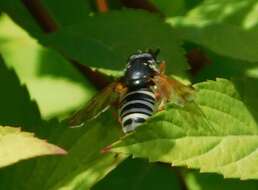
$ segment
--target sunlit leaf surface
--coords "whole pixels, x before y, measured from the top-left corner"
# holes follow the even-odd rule
[[[7,64],[14,69],[23,83],[25,83],[32,98],[36,100],[38,104],[43,117],[57,116],[65,114],[85,103],[92,95],[95,91],[87,81],[74,69],[72,65],[56,52],[50,49],[45,48],[40,45],[23,30],[15,24],[6,16],[2,16],[0,20],[0,51]]]
[[[179,35],[181,35],[184,39],[204,46],[221,55],[229,56],[235,58],[252,62],[258,62],[258,56],[257,52],[258,46],[258,34],[257,36],[258,28],[258,2],[255,0],[238,1],[234,0],[205,0],[186,14],[185,16],[168,19],[168,23],[171,23],[176,29]]]
[[[62,149],[54,145],[48,143],[44,140],[41,140],[35,137],[34,137],[32,133],[24,132],[23,132],[18,128],[6,126],[5,127],[1,126],[0,127],[0,147],[1,145],[0,154],[0,167],[9,166],[7,165],[13,164],[21,160],[27,159],[39,156],[47,155],[62,154],[66,154],[65,150]]]
[[[36,129],[35,134],[41,138],[47,138],[49,142],[56,144],[65,149],[68,153],[67,155],[60,157],[45,157],[24,161],[9,167],[2,169],[0,173],[0,188],[7,189],[34,189],[39,187],[43,190],[68,188],[66,189],[88,189],[98,181],[103,178],[106,174],[115,168],[126,156],[110,153],[102,154],[101,151],[104,147],[118,139],[122,134],[121,129],[113,119],[110,119],[111,113],[101,114],[97,122],[96,120],[89,123],[87,127],[71,129],[61,125],[54,121],[45,123],[43,128]],[[15,183],[11,183],[11,180],[15,180]]]
[[[255,104],[258,93],[257,89],[251,87],[258,82],[255,80],[243,80],[231,82],[223,79],[219,79],[216,81],[210,81],[197,84],[196,87],[198,91],[196,99],[196,103],[200,108],[204,114],[197,113],[191,104],[187,105],[183,108],[173,106],[155,116],[147,122],[135,133],[112,145],[112,151],[131,154],[135,157],[142,157],[147,158],[151,161],[158,161],[170,163],[175,166],[186,166],[190,168],[197,168],[204,172],[215,172],[223,174],[226,177],[232,177],[244,179],[257,179],[258,170],[257,166],[258,160],[258,145],[257,108]]]

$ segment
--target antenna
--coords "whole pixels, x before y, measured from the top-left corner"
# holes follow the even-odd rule
[[[149,49],[148,52],[149,53],[152,55],[154,55],[152,56],[156,59],[159,53],[160,53],[160,49],[158,48],[154,51],[153,49]]]

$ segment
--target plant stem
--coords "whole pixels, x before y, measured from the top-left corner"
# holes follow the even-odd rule
[[[154,13],[152,12],[157,13],[159,14],[159,15],[163,17],[164,16],[158,8],[149,1],[147,0],[120,0],[123,5],[129,8],[140,9],[141,9]]]
[[[107,12],[108,10],[108,5],[106,0],[96,0],[96,4],[99,12]]]
[[[184,176],[180,168],[174,168],[175,170],[176,175],[178,179],[180,187],[181,190],[188,190],[188,188],[185,181]]]
[[[28,10],[33,17],[41,28],[45,33],[49,33],[54,32],[58,30],[58,27],[54,20],[53,20],[47,12],[47,11],[43,6],[40,0],[22,0],[22,1],[24,5]]]

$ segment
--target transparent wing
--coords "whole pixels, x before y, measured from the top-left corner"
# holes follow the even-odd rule
[[[172,102],[180,106],[182,106],[186,103],[192,100],[194,100],[193,99],[195,92],[194,88],[190,86],[187,86],[183,84],[177,80],[167,76],[163,74],[161,74],[154,77],[154,82],[157,88],[157,92],[160,97],[162,101],[171,102]]]
[[[94,96],[82,109],[77,112],[69,119],[68,120],[69,126],[74,127],[78,127],[83,126],[86,121],[93,119],[97,117],[102,113],[106,111],[110,106],[113,103],[117,101],[123,89],[123,86],[121,82],[117,81],[112,83],[105,88]]]
[[[175,104],[181,106],[185,106],[187,103],[187,109],[191,109],[192,112],[199,115],[207,125],[206,126],[213,132],[214,132],[214,128],[212,124],[209,121],[206,116],[198,105],[194,100],[195,95],[196,91],[192,86],[188,86],[183,84],[177,80],[167,76],[163,74],[161,74],[154,77],[154,82],[157,88],[156,91],[159,94],[160,98],[160,105],[159,109],[162,110],[164,107],[166,102],[171,102]]]

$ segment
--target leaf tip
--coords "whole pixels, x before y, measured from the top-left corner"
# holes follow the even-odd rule
[[[65,155],[69,153],[64,149],[58,146],[53,144],[49,144],[46,140],[42,140],[47,144],[49,152],[48,150],[48,154],[47,152],[46,155],[49,154],[49,155],[53,154],[58,155]]]
[[[66,150],[59,147],[56,147],[56,154],[61,155],[65,155],[69,153],[66,151]]]

